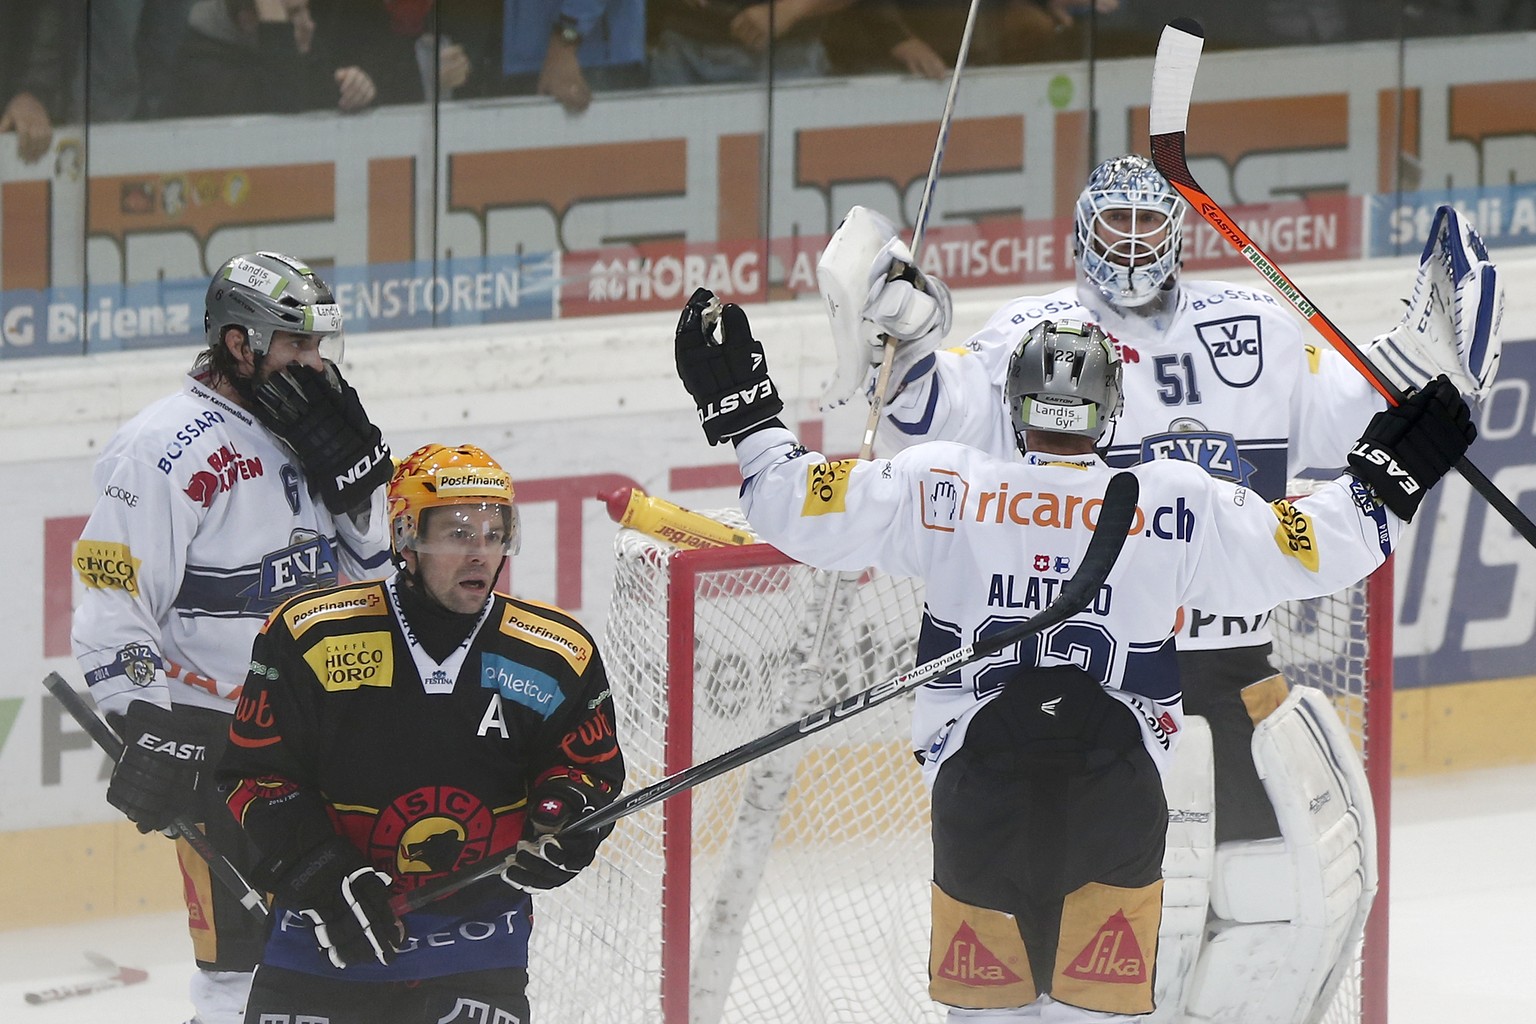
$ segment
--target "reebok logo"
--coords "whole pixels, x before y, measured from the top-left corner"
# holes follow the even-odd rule
[[[1079,980],[1114,984],[1136,984],[1145,980],[1147,968],[1144,955],[1123,912],[1118,910],[1104,922],[1090,941],[1066,969],[1064,973]]]
[[[968,923],[962,923],[946,951],[937,977],[970,986],[1001,986],[1022,982],[1020,976],[1006,966],[980,941],[973,928]]]
[[[1063,698],[1058,696],[1041,703],[1040,708],[1042,712],[1053,717],[1056,715],[1058,707]]]

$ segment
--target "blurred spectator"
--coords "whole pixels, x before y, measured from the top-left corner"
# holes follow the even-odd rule
[[[285,113],[329,108],[351,113],[373,105],[379,93],[373,78],[360,66],[335,60],[332,40],[319,34],[307,0],[199,0],[192,6],[178,64],[178,76],[170,112],[181,117],[265,113]],[[406,85],[421,88],[413,63],[411,72],[404,76]]]
[[[85,115],[93,124],[163,116],[173,83],[173,71],[191,7],[197,0],[90,0],[88,7],[89,24],[87,73],[88,105]]]
[[[72,49],[78,34],[71,31],[70,0],[0,0],[0,133],[15,132],[18,153],[24,162],[36,163],[52,146],[53,125],[67,115],[70,70],[77,66],[77,55]]]
[[[656,43],[651,56],[651,81],[658,86],[758,81],[772,75],[777,79],[816,77],[828,74],[829,62],[822,36],[827,16],[850,5],[856,0],[652,0],[651,12],[656,24]]]
[[[422,102],[427,94],[417,56],[417,39],[432,33],[433,0],[309,0],[310,13],[315,23],[316,55],[334,67],[354,67],[361,70],[375,87],[374,106]]]
[[[823,34],[831,71],[837,74],[856,74],[903,71],[917,77],[944,79],[949,75],[950,65],[927,41],[919,37],[903,17],[900,5],[894,0],[864,0],[829,16]]]
[[[554,98],[570,113],[580,113],[590,105],[593,90],[640,88],[646,84],[645,53],[645,0],[504,0],[502,34],[502,91],[512,94],[536,93]]]

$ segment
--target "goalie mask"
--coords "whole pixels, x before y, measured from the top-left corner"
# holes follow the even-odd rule
[[[1099,441],[1121,409],[1121,358],[1111,339],[1095,324],[1065,319],[1037,323],[1017,346],[1010,360],[1004,388],[1004,399],[1020,451],[1025,451],[1025,432],[1035,430],[1078,435]]]
[[[1074,252],[1081,277],[1112,305],[1122,309],[1137,308],[1149,303],[1171,287],[1179,268],[1182,239],[1182,223],[1187,208],[1179,195],[1144,156],[1128,155],[1106,161],[1094,169],[1075,206]]]
[[[491,456],[472,444],[449,447],[432,443],[419,448],[398,465],[388,485],[388,508],[392,552],[399,563],[404,549],[435,554],[439,548],[465,547],[486,540],[500,545],[500,555],[515,554],[519,547],[519,520],[511,478]],[[499,535],[493,536],[450,531],[446,541],[434,541],[430,547],[423,540],[426,514],[449,515],[491,507],[501,509]],[[467,528],[470,517],[464,516]]]
[[[271,345],[273,331],[283,331],[320,337],[320,355],[336,364],[342,357],[342,315],[331,290],[309,267],[289,256],[265,251],[232,257],[219,268],[208,287],[205,306],[205,329],[210,349],[219,351],[227,327],[243,328],[258,367]]]

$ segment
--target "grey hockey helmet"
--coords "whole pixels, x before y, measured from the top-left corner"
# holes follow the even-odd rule
[[[236,256],[222,264],[211,280],[206,296],[205,329],[210,347],[217,348],[227,326],[244,328],[252,351],[261,357],[269,350],[273,331],[287,331],[299,334],[321,335],[323,355],[335,362],[340,360],[342,314],[330,288],[309,267],[294,258],[274,252],[263,251]]]
[[[1021,340],[1010,359],[1004,389],[1004,399],[1021,452],[1026,430],[1040,430],[1084,436],[1098,442],[1122,405],[1122,366],[1119,352],[1107,334],[1096,324],[1067,319],[1037,323]]]
[[[1147,158],[1128,154],[1103,162],[1095,168],[1077,201],[1075,211],[1074,250],[1080,274],[1113,306],[1133,309],[1147,304],[1159,295],[1178,271],[1182,242],[1182,223],[1188,207]]]

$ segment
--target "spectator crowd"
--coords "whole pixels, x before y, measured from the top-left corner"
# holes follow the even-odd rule
[[[572,116],[585,111],[596,93],[654,87],[792,80],[827,75],[898,73],[945,80],[956,61],[971,2],[962,0],[0,0],[0,132],[14,132],[21,160],[34,163],[49,152],[55,123],[104,123],[173,117],[284,113],[330,109],[347,115],[379,106],[498,96],[539,95],[558,103]],[[1149,55],[1162,24],[1176,15],[1201,18],[1212,48],[1312,44],[1403,35],[1440,35],[1536,28],[1536,1],[1519,0],[1258,0],[1250,6],[1199,0],[975,0],[978,14],[967,66]]]

